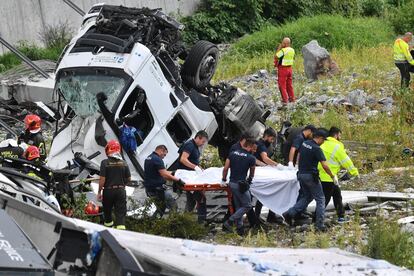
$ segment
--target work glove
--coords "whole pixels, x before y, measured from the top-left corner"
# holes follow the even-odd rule
[[[334,185],[338,186],[339,188],[340,185],[339,180],[337,175],[335,175],[333,179],[334,183]]]
[[[194,169],[197,174],[200,174],[204,171],[198,166],[196,166]]]
[[[228,185],[226,181],[224,180],[222,180],[220,184],[220,187],[227,187]]]
[[[291,160],[288,164],[288,169],[291,170],[297,170],[297,166],[294,166],[292,161]]]

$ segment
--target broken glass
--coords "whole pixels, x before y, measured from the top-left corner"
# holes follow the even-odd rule
[[[102,69],[84,68],[82,69],[72,69],[63,71],[57,78],[57,87],[64,98],[69,105],[75,112],[78,116],[85,117],[92,115],[99,111],[99,107],[95,96],[102,91],[107,97],[106,105],[110,111],[123,90],[127,88],[128,76],[120,70],[110,69],[112,70]]]

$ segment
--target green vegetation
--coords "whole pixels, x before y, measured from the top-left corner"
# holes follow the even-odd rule
[[[276,25],[285,23],[299,18],[305,16],[311,17],[323,14],[329,14],[342,16],[350,18],[372,16],[382,18],[392,23],[396,31],[406,31],[406,28],[413,26],[411,13],[413,9],[414,5],[412,0],[352,0],[345,1],[339,0],[251,0],[243,1],[242,6],[238,0],[204,0],[197,11],[193,16],[185,17],[182,20],[186,27],[184,34],[185,40],[191,43],[199,39],[209,40],[217,43],[231,41],[245,34],[251,33],[267,25]]]
[[[379,217],[371,223],[369,230],[368,243],[363,253],[375,259],[384,259],[392,263],[400,266],[404,266],[410,269],[414,269],[414,239],[411,233],[403,232],[397,222],[393,221],[394,222],[385,221],[383,218]]]
[[[33,60],[47,59],[56,61],[59,57],[63,49],[62,47],[44,48],[25,42],[20,42],[17,46],[18,50],[19,50],[30,59]],[[21,60],[13,53],[7,53],[0,56],[0,73],[16,66],[17,65],[21,64]]]
[[[126,226],[128,230],[144,233],[169,237],[191,239],[196,240],[206,236],[208,230],[203,225],[198,223],[196,218],[191,213],[185,213],[171,212],[162,218],[154,218],[149,212],[152,201],[148,200],[141,211],[131,217],[127,217]],[[131,202],[132,210],[142,206],[135,202]]]
[[[19,50],[31,60],[38,60],[45,59],[57,61],[61,54],[65,46],[69,41],[72,35],[72,33],[69,27],[67,22],[60,22],[55,25],[47,25],[43,31],[39,33],[39,37],[43,43],[47,48],[40,47],[28,42],[24,41],[20,41],[16,46],[18,50]],[[21,60],[13,53],[7,53],[0,56],[0,73],[20,64]]]

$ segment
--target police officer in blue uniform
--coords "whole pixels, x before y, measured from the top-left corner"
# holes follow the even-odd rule
[[[167,180],[177,182],[179,186],[183,186],[185,183],[180,179],[174,176],[170,172],[166,170],[163,160],[168,153],[168,148],[164,145],[160,145],[156,147],[155,151],[148,156],[145,161],[144,166],[144,185],[146,190],[147,196],[153,199],[157,207],[157,209],[154,215],[161,217],[164,215],[166,208],[173,211],[177,210],[177,205],[173,196],[171,192],[166,189],[165,185]]]
[[[299,198],[295,205],[292,207],[282,215],[288,224],[292,225],[292,219],[298,214],[306,210],[309,204],[312,200],[316,200],[316,224],[317,230],[322,231],[327,230],[324,224],[325,204],[325,199],[322,186],[319,179],[318,164],[320,163],[328,175],[335,178],[330,170],[320,146],[324,142],[328,135],[328,132],[324,129],[318,129],[313,135],[313,139],[311,140],[304,141],[300,147],[298,157],[299,165],[298,163],[299,170],[297,176],[303,190],[303,197]]]
[[[191,170],[201,173],[203,171],[199,165],[200,161],[200,152],[199,148],[205,145],[208,141],[208,135],[206,131],[202,130],[195,135],[194,139],[191,139],[182,145],[182,146],[179,150],[179,165],[178,169]],[[186,196],[187,200],[185,210],[188,212],[192,212],[197,203],[198,221],[201,223],[206,220],[207,213],[206,198],[203,192],[196,191],[192,193],[187,191]]]
[[[274,153],[269,150],[272,144],[275,142],[277,134],[275,130],[271,128],[267,128],[264,132],[263,137],[257,141],[257,149],[255,155],[256,159],[264,163],[265,165],[276,166],[278,165],[278,163],[271,159],[271,158],[273,154]]]
[[[300,148],[304,141],[311,139],[313,134],[316,130],[316,127],[312,125],[308,125],[303,128],[303,130],[297,136],[293,138],[293,140],[289,153],[289,160],[288,165],[291,169],[292,168],[296,165],[297,161],[297,154]]]
[[[228,231],[232,231],[235,225],[239,234],[244,234],[244,230],[242,218],[252,207],[251,204],[251,196],[249,192],[249,186],[254,176],[256,159],[251,153],[255,141],[252,139],[246,139],[241,150],[237,150],[231,153],[226,160],[223,170],[222,185],[226,185],[228,172],[230,168],[230,180],[229,185],[231,189],[235,206],[235,213],[232,214],[228,220],[223,223],[223,228]],[[249,176],[247,177],[248,172]]]

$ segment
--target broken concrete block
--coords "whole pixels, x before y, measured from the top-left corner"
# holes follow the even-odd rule
[[[366,93],[362,90],[361,89],[357,89],[350,92],[349,93],[346,97],[346,101],[354,106],[362,107],[365,106],[367,98],[367,97]]]
[[[329,52],[324,48],[320,46],[316,40],[312,40],[311,42],[302,47],[302,53],[304,60],[304,65],[305,73],[308,79],[313,80],[318,79],[318,76],[327,74],[332,75],[339,73],[339,68],[337,64],[331,60]]]

